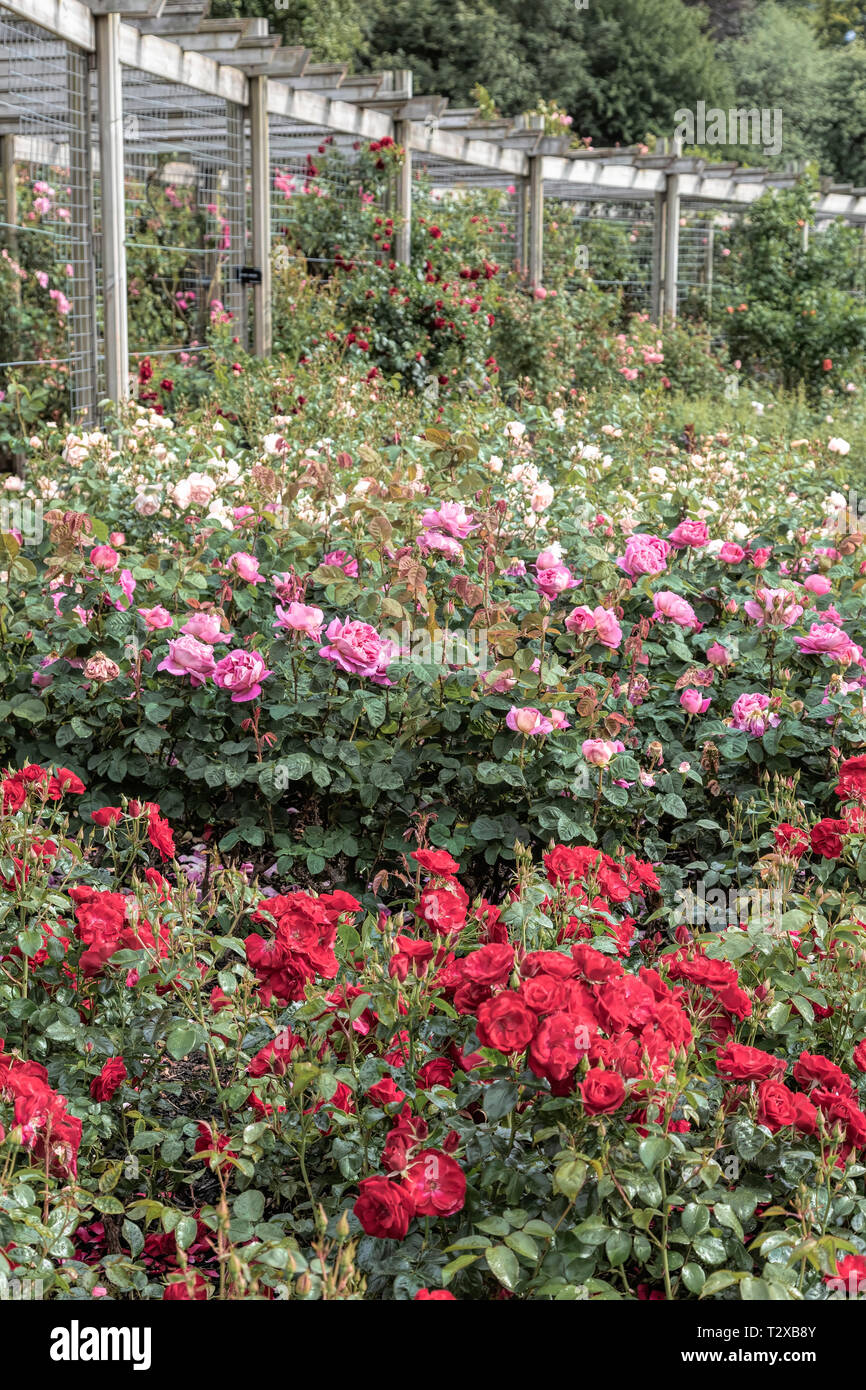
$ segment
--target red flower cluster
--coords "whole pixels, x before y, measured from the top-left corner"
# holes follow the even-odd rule
[[[143,918],[127,925],[127,899],[121,894],[99,890],[84,886],[69,888],[69,895],[76,904],[76,936],[86,947],[79,960],[79,968],[85,977],[91,978],[100,974],[106,964],[116,952],[125,949],[135,951],[148,948],[162,958],[168,954],[169,932],[165,924],[159,924],[156,934],[148,921]]]
[[[260,982],[262,1003],[267,1007],[273,997],[283,1004],[304,998],[306,985],[317,978],[334,979],[339,965],[333,951],[339,921],[342,916],[359,910],[361,904],[349,894],[339,891],[314,897],[301,890],[263,900],[253,916],[255,922],[276,922],[275,935],[269,940],[255,932],[245,939],[247,960]]]
[[[37,1162],[47,1162],[50,1171],[63,1178],[77,1176],[77,1157],[82,1135],[82,1121],[67,1113],[67,1100],[48,1085],[47,1071],[41,1064],[31,1061],[22,1061],[4,1052],[4,1040],[0,1038],[0,1096],[14,1102],[14,1124],[22,1128],[23,1142],[32,1151]]]
[[[461,1210],[465,1202],[466,1178],[460,1166],[445,1149],[423,1147],[429,1128],[424,1120],[412,1115],[407,1103],[388,1136],[383,1154],[383,1162],[390,1175],[375,1176],[361,1181],[354,1211],[366,1234],[381,1238],[404,1239],[411,1221],[415,1216],[447,1217]],[[445,1142],[452,1148],[458,1143],[455,1133]]]

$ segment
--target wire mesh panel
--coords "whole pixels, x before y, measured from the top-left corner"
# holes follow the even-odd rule
[[[87,54],[8,12],[0,12],[0,144],[2,148],[3,208],[0,226],[0,390],[27,392],[33,403],[33,413],[70,414],[79,418],[92,416],[96,398],[96,300],[93,264],[92,165]]]
[[[743,297],[743,288],[739,283],[739,261],[731,242],[740,219],[745,215],[742,208],[702,204],[688,204],[684,202],[680,210],[678,280],[678,302],[683,315],[711,320],[729,307],[735,312]]]
[[[508,270],[516,268],[521,251],[521,241],[518,225],[521,203],[516,180],[496,171],[418,155],[416,159],[418,192],[416,202],[422,210],[425,200],[434,214],[437,206],[446,210],[454,221],[463,221],[467,244],[478,242],[483,245],[486,257]]]
[[[243,117],[237,107],[220,99],[124,66],[123,87],[127,279],[130,355],[134,363],[142,358],[170,354],[181,359],[204,343],[213,324],[241,326],[243,289],[233,276],[233,266],[242,260],[245,203]]]
[[[604,290],[621,291],[624,312],[649,312],[651,307],[652,281],[653,203],[649,200],[592,199],[575,195],[567,184],[547,183],[545,187],[544,280],[572,291],[578,290],[589,280]]]
[[[383,224],[388,214],[388,182],[385,161],[371,156],[369,147],[347,136],[270,115],[271,202],[271,239],[284,263],[300,258],[325,275],[330,267],[371,262],[378,256],[393,250]]]

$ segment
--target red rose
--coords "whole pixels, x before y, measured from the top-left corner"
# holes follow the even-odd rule
[[[522,981],[519,991],[520,996],[535,1013],[541,1016],[555,1012],[567,1010],[568,991],[565,981],[543,973]]]
[[[97,1101],[109,1101],[128,1074],[122,1057],[109,1058],[101,1069],[100,1075],[92,1080],[90,1087],[90,1095]]]
[[[793,1094],[782,1084],[772,1080],[764,1080],[758,1088],[758,1105],[757,1116],[758,1122],[774,1133],[783,1128],[795,1123],[797,1113],[795,1108]]]
[[[50,780],[48,786],[48,795],[50,799],[58,800],[65,794],[72,794],[79,795],[84,793],[85,786],[78,776],[68,769],[64,768],[58,768]]]
[[[581,1095],[586,1112],[591,1115],[614,1113],[622,1105],[626,1094],[625,1085],[622,1079],[617,1073],[598,1068],[590,1071],[580,1086]]]
[[[836,795],[847,800],[866,800],[866,755],[860,755],[845,760],[839,770],[839,783],[835,789]]]
[[[460,865],[447,851],[418,849],[412,852],[412,857],[424,871],[446,877],[450,877],[459,872]]]
[[[447,1154],[435,1149],[424,1149],[415,1155],[406,1172],[406,1183],[417,1213],[428,1216],[449,1216],[461,1210],[465,1202],[466,1178],[459,1164]]]
[[[430,1290],[422,1287],[416,1294],[413,1301],[457,1301],[454,1295],[448,1291],[443,1289],[437,1290]]]
[[[481,1045],[506,1053],[523,1051],[530,1043],[535,1033],[537,1021],[535,1015],[515,992],[509,990],[483,1003],[478,1010],[476,1032]]]
[[[108,806],[97,810],[91,813],[91,818],[96,825],[103,827],[118,822],[121,818],[123,813],[121,808]]]
[[[589,1025],[564,1012],[556,1012],[541,1022],[530,1046],[529,1065],[534,1074],[548,1079],[556,1094],[570,1094],[573,1088],[574,1075],[578,1062],[589,1051],[591,1030]]]
[[[813,1055],[803,1051],[793,1069],[793,1079],[801,1086],[806,1088],[817,1084],[826,1089],[838,1091],[844,1094],[851,1094],[853,1090],[851,1081],[841,1068],[826,1058],[819,1055]]]
[[[409,1224],[416,1211],[410,1194],[400,1183],[382,1176],[375,1176],[361,1181],[359,1185],[359,1195],[354,1205],[354,1212],[366,1234],[379,1238],[401,1240],[407,1235]]]
[[[163,1301],[176,1301],[181,1300],[202,1301],[207,1299],[209,1286],[207,1282],[201,1274],[195,1271],[189,1271],[185,1278],[175,1280],[164,1286]]]
[[[158,850],[163,859],[170,859],[174,857],[176,850],[172,830],[167,820],[162,817],[158,806],[149,803],[148,808],[149,817],[148,822],[148,837],[151,845]]]
[[[825,1282],[829,1283],[835,1279],[842,1279],[847,1290],[862,1296],[866,1291],[866,1259],[863,1255],[850,1254],[837,1261],[836,1270],[836,1275],[827,1274],[823,1275]]]
[[[866,1071],[866,1038],[855,1046],[852,1056],[854,1063],[860,1071]]]
[[[383,1107],[388,1104],[402,1102],[405,1098],[405,1093],[399,1088],[391,1077],[387,1077],[370,1087],[366,1094],[368,1099],[372,1100],[376,1105]]]
[[[505,983],[514,968],[514,948],[509,944],[491,944],[482,947],[465,958],[462,964],[462,970],[465,978],[480,984],[493,986]]]
[[[829,859],[837,859],[841,856],[843,848],[840,832],[845,833],[848,828],[846,822],[841,819],[824,818],[811,828],[810,839],[813,853]]]
[[[446,886],[426,888],[421,897],[418,907],[418,914],[434,931],[448,935],[459,932],[465,923],[469,898],[461,886],[453,880],[449,880]]]
[[[716,1052],[716,1067],[720,1075],[734,1080],[765,1081],[775,1077],[781,1077],[787,1069],[787,1061],[756,1048],[734,1043]]]
[[[574,978],[578,972],[578,963],[572,956],[556,951],[538,951],[528,953],[521,959],[520,972],[524,979],[544,974],[559,979]],[[608,959],[601,956],[602,961]]]
[[[807,832],[788,823],[781,823],[773,832],[777,847],[781,853],[791,858],[799,859],[809,846],[810,840]]]
[[[420,1068],[417,1075],[417,1081],[419,1088],[425,1090],[437,1085],[449,1087],[453,1079],[454,1069],[451,1063],[445,1058],[437,1058],[430,1061]]]
[[[793,1123],[798,1132],[808,1136],[814,1135],[817,1131],[817,1109],[811,1101],[804,1094],[797,1093],[792,1096],[794,1115]]]
[[[21,778],[17,775],[13,777],[4,779],[1,783],[3,795],[3,814],[14,814],[24,805],[26,798],[26,791]]]

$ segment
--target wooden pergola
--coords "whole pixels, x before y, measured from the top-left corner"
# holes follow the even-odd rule
[[[250,232],[249,254],[261,280],[253,286],[253,351],[267,355],[271,346],[271,148],[286,131],[313,150],[328,133],[348,142],[391,139],[405,151],[395,190],[395,259],[405,264],[410,259],[413,165],[426,168],[441,187],[488,186],[514,188],[517,258],[533,288],[543,281],[544,195],[560,201],[639,200],[652,209],[653,239],[651,305],[654,318],[676,316],[681,206],[746,208],[769,189],[791,187],[798,175],[684,156],[674,139],[650,153],[643,147],[593,150],[572,147],[569,136],[550,136],[541,117],[483,120],[476,109],[452,109],[444,97],[414,95],[411,71],[352,75],[343,64],[314,64],[307,48],[284,47],[263,18],[212,20],[206,0],[0,0],[0,19],[10,15],[37,27],[42,35],[96,68],[95,105],[83,97],[80,108],[63,136],[50,135],[51,106],[69,99],[46,88],[43,102],[49,134],[35,134],[16,121],[15,73],[0,54],[0,130],[7,209],[17,161],[69,163],[69,146],[76,144],[91,181],[72,196],[73,215],[82,218],[82,236],[92,236],[92,174],[99,169],[105,395],[118,401],[129,393],[124,152],[144,137],[125,124],[123,69],[136,70],[142,101],[152,80],[154,102],[164,97],[167,85],[179,93],[158,134],[163,142],[212,138],[225,140],[241,190],[233,216],[241,220],[231,236],[233,269],[241,269]],[[823,182],[816,209],[818,219],[842,218],[866,226],[866,189]],[[76,295],[93,336],[93,278]],[[248,229],[242,183],[248,176],[251,191]],[[81,369],[95,373],[95,345]]]

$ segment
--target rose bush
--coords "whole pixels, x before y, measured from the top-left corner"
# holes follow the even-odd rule
[[[96,813],[87,839],[70,835],[70,810],[88,790],[68,769],[26,764],[5,772],[0,840],[0,995],[6,1036],[0,1050],[0,1274],[42,1281],[43,1297],[179,1299],[471,1299],[822,1298],[861,1254],[866,1126],[866,944],[860,906],[843,887],[793,891],[779,930],[761,919],[717,933],[680,927],[667,938],[653,920],[660,884],[655,865],[584,846],[552,846],[537,873],[522,849],[512,886],[498,903],[463,891],[459,864],[442,849],[408,849],[390,898],[262,887],[244,873],[214,867],[202,877],[175,849],[172,830],[156,805],[132,801]],[[849,821],[864,805],[862,759],[854,760],[838,784]],[[863,837],[846,833],[848,861]]]

